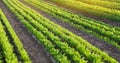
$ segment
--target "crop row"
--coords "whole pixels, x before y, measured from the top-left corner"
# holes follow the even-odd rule
[[[79,63],[85,63],[89,62],[96,63],[103,62],[103,63],[107,62],[114,63],[112,62],[117,63],[119,63],[116,60],[110,57],[105,53],[93,46],[86,41],[76,35],[65,29],[56,24],[45,18],[44,17],[33,10],[25,6],[21,3],[19,1],[15,1],[5,0],[4,1],[6,4],[11,10],[19,19],[30,32],[42,43],[53,57],[58,63],[72,63],[70,62]]]
[[[84,31],[95,36],[100,39],[104,40],[104,41],[108,42],[108,43],[113,45],[120,49],[120,28],[118,27],[113,27],[109,25],[95,20],[88,18],[78,15],[72,13],[58,8],[54,6],[47,3],[40,1],[42,2],[35,0],[37,1],[28,0],[30,1],[26,0],[25,1],[35,6],[41,10],[42,10],[55,17],[62,20],[63,21],[68,23],[72,25],[73,26],[74,26],[79,29]]]
[[[28,55],[23,46],[18,37],[11,26],[7,19],[1,9],[0,11],[0,43],[1,47],[0,45],[1,51],[3,53],[1,53],[3,57],[2,60],[3,58],[4,62],[9,63],[17,63],[21,62],[26,63],[31,63],[31,61]],[[18,57],[19,55],[19,59]]]
[[[64,6],[64,7],[75,10],[76,11],[78,11],[82,13],[88,14],[102,18],[108,19],[108,20],[116,22],[120,22],[120,17],[119,19],[120,15],[120,11],[119,10],[107,8],[95,5],[93,5],[85,3],[79,1],[69,0],[59,0],[61,1],[55,0],[50,0],[55,3],[56,3],[56,5]]]
[[[104,1],[113,2],[120,3],[120,0],[102,0],[100,1]]]
[[[91,0],[89,1],[89,0],[76,0],[76,1],[81,1],[81,2],[84,2],[89,4],[92,4],[92,5],[98,5],[98,6],[107,7],[107,8],[116,9],[120,10],[120,7],[119,6],[120,6],[120,3],[116,3],[116,2],[101,1],[101,0]],[[74,0],[75,1],[75,0]]]
[[[33,19],[28,21],[32,21],[33,20],[33,22],[37,24],[37,26],[40,26],[40,24],[38,25],[38,23],[36,23],[36,21],[34,21],[34,19],[32,18],[33,16],[31,17],[28,13],[26,14],[25,11],[23,11],[23,9],[19,8],[17,6],[20,6],[20,5],[17,5],[15,6],[15,4],[13,4],[13,2],[8,1],[8,3],[10,3],[11,5],[13,5],[14,8],[14,10],[11,10],[16,13],[17,16],[18,16],[19,19],[21,20],[22,23],[28,28],[28,29],[43,44],[44,44],[44,46],[46,46],[47,50],[50,52],[51,55],[57,60],[57,62],[62,63],[63,62],[63,63],[70,63],[70,61],[68,61],[67,57],[65,55],[62,55],[62,53],[61,54],[59,49],[57,47],[63,48],[64,46],[56,46],[54,45],[55,43],[53,43],[50,40],[47,39],[46,35],[43,34],[43,32],[47,32],[47,28],[46,31],[44,30],[45,28],[42,28],[41,27],[39,29],[43,29],[43,31],[37,30],[38,29],[33,26],[33,23],[32,24],[28,22],[27,22],[28,20],[26,20],[26,17],[27,19],[30,19],[30,17]],[[34,17],[36,17],[38,19],[41,20],[41,18],[44,18],[40,16],[39,18],[36,17],[35,15]],[[33,12],[27,10],[28,12],[30,12],[30,14],[33,13]],[[71,51],[71,52],[69,52],[69,53],[75,53]],[[68,46],[66,46],[67,48],[64,49],[67,49],[68,48]],[[52,34],[53,37],[56,37]],[[60,43],[56,40],[56,42]],[[73,54],[70,55],[73,56]],[[15,12],[17,10],[17,12]],[[51,36],[50,34],[49,36]],[[66,50],[66,52],[68,51]],[[68,53],[65,53],[68,54]],[[10,6],[10,7],[12,7]],[[25,8],[27,8],[25,7]],[[56,38],[56,39],[58,39]],[[72,49],[70,48],[70,49]],[[68,50],[69,51],[69,49]],[[17,3],[18,4],[18,3]],[[24,7],[23,7],[24,8]],[[26,10],[26,9],[25,9]],[[27,14],[28,14],[28,15]],[[27,16],[26,16],[27,15]],[[50,32],[49,32],[50,33]],[[54,38],[53,38],[54,39]],[[62,43],[62,42],[61,42]],[[56,48],[55,47],[56,47]],[[76,55],[75,55],[76,56]],[[74,60],[75,60],[75,59]]]
[[[11,63],[17,62],[18,63],[18,61],[14,53],[13,52],[13,48],[11,44],[10,44],[5,32],[5,31],[1,23],[0,21],[0,34],[1,32],[0,37],[0,43],[1,47],[0,45],[1,50],[1,54],[4,54],[4,57],[3,55],[1,56],[6,58],[6,62],[8,63],[12,62]],[[2,58],[1,61],[3,62]],[[9,52],[9,53],[8,54],[8,52]]]

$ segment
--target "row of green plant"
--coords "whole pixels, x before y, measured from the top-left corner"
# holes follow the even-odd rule
[[[6,3],[7,5],[11,10],[20,20],[28,29],[43,45],[44,43],[44,45],[53,57],[57,62],[62,63],[66,62],[67,63],[73,62],[76,63],[86,63],[88,62],[86,61],[95,63],[104,62],[102,63],[108,62],[112,63],[113,62],[117,63],[117,61],[110,57],[105,53],[93,46],[86,41],[74,34],[63,28],[47,19],[42,16],[31,9],[25,6],[19,2],[17,1],[7,1]],[[54,53],[53,55],[53,52],[51,52],[51,49],[55,49]],[[58,55],[59,55],[63,58],[56,57]],[[64,62],[63,60],[64,57],[65,58],[67,59],[64,59]],[[57,52],[55,52],[56,51],[57,49]]]
[[[27,29],[33,34],[46,48],[49,52],[54,58],[58,63],[70,63],[70,61],[67,59],[67,57],[63,54],[61,53],[60,52],[59,49],[56,49],[54,44],[54,46],[53,43],[46,39],[46,37],[39,31],[30,24],[29,24],[29,22],[26,21],[26,19],[24,19],[24,17],[22,15],[18,13],[18,11],[16,11],[16,8],[19,9],[19,11],[21,11],[21,13],[24,13],[24,12],[22,12],[22,10],[21,9],[19,9],[19,7],[17,7],[16,5],[12,3],[11,1],[4,1],[6,4],[9,7],[13,13],[15,13],[16,16],[20,19],[20,21],[24,24]],[[30,10],[28,12],[31,12],[32,13]],[[13,5],[13,7],[10,6]],[[23,7],[23,8],[26,8],[26,7]],[[16,3],[18,3],[17,1]],[[15,8],[13,8],[14,6]],[[10,4],[12,4],[10,5]],[[38,18],[38,19],[40,19]],[[16,7],[15,6],[16,6]]]
[[[4,57],[5,58],[5,60],[7,63],[18,63],[17,57],[15,56],[14,52],[13,52],[14,50],[13,50],[13,46],[10,43],[7,36],[6,36],[6,33],[4,29],[3,25],[2,26],[1,19],[0,19],[0,48],[3,48],[1,49],[2,51],[1,51],[2,54],[4,54],[2,57]],[[1,14],[1,13],[0,13]],[[1,16],[1,15],[0,16]],[[9,53],[8,53],[9,52]]]
[[[27,16],[27,18],[25,18],[32,22],[32,24],[35,26],[35,28],[37,28],[40,29],[40,31],[43,31],[44,34],[47,34],[47,36],[46,37],[51,38],[52,42],[55,41],[55,42],[58,42],[60,44],[61,41],[60,41],[60,39],[58,39],[58,37],[54,37],[54,35],[57,35],[57,34],[63,36],[62,40],[64,40],[63,42],[65,41],[66,38],[65,38],[65,35],[61,33],[59,33],[60,34],[56,33],[56,30],[54,30],[54,28],[50,28],[50,30],[53,29],[53,33],[56,33],[56,34],[52,34],[51,32],[48,31],[46,31],[47,28],[45,29],[45,27],[44,28],[42,26],[40,26],[41,24],[37,24],[38,22],[35,23],[31,21],[33,19],[30,16]],[[73,60],[73,61],[76,61],[76,60],[79,61],[79,55],[77,55],[76,56],[74,55],[74,57],[71,56],[72,58],[76,58],[76,59]],[[79,53],[76,52],[76,53],[75,52],[74,50],[70,50],[70,51],[73,51],[74,53],[73,54],[76,54],[76,53],[79,54]],[[51,27],[51,26],[48,26],[48,24],[46,24],[45,26]],[[66,44],[66,47],[65,47],[65,45],[64,45],[64,48],[68,48]],[[45,24],[43,21],[42,24]],[[66,42],[69,40],[66,40]],[[71,45],[72,45],[72,42],[71,42]],[[66,53],[69,53],[69,52],[66,52]],[[93,61],[92,59],[91,61]],[[38,25],[40,25],[38,26]],[[68,57],[70,57],[68,56]],[[82,61],[84,63],[83,61]],[[21,5],[20,5],[21,6]],[[35,16],[35,15],[34,16]],[[37,19],[37,18],[36,18]],[[62,34],[62,35],[61,34]],[[64,36],[63,35],[64,35]],[[59,42],[58,41],[59,41]],[[72,46],[73,47],[73,46]],[[64,49],[63,49],[64,50]],[[84,52],[85,52],[85,51]],[[77,58],[78,58],[78,59]]]
[[[0,63],[3,63],[3,61],[2,58],[3,60],[2,50],[0,48]]]
[[[120,3],[120,0],[102,0],[100,1],[104,1],[113,2]]]
[[[120,3],[113,2],[107,1],[95,0],[89,0],[91,1],[87,0],[77,0],[75,1],[80,1],[86,3],[94,5],[96,5],[109,8],[114,9],[120,10],[120,6],[119,8],[120,4]]]
[[[0,44],[1,46],[0,47],[2,48],[2,52],[4,55],[5,59],[7,63],[18,63],[18,62],[17,58],[13,52],[13,48],[11,44],[10,44],[5,32],[3,27],[0,21],[0,34],[1,32],[0,37]],[[8,54],[8,52],[9,52],[9,53]]]
[[[13,43],[11,44],[13,48],[13,52],[16,47],[16,51],[19,53],[15,55],[17,56],[15,57],[19,56],[20,58],[19,62],[27,63],[31,63],[31,61],[29,57],[22,44],[18,37],[11,26],[7,19],[2,11],[1,9],[0,12],[0,18],[1,22],[4,26],[4,28],[6,31],[7,35],[10,35],[8,36],[9,38],[10,43]],[[17,62],[11,62],[15,60],[13,60],[15,58],[12,58],[12,61],[11,59],[6,60],[8,61],[11,60],[10,62],[6,62],[9,63],[19,63]],[[5,53],[8,54],[9,54],[9,52]],[[8,57],[10,57],[9,55]],[[3,40],[4,40],[4,39],[3,38]],[[8,48],[9,50],[9,47]],[[12,52],[12,51],[11,50],[11,52]]]
[[[83,13],[95,16],[102,18],[107,19],[114,22],[120,22],[120,17],[119,19],[120,15],[120,11],[115,9],[111,9],[99,6],[95,5],[93,5],[85,3],[79,1],[67,0],[49,0],[52,2],[56,4],[57,5],[62,6],[66,8],[70,9]]]
[[[63,21],[68,23],[72,25],[73,26],[74,26],[79,29],[84,31],[85,32],[86,32],[95,36],[96,37],[105,41],[108,42],[108,43],[113,45],[119,49],[120,49],[120,44],[119,46],[120,42],[120,28],[118,27],[114,27],[107,24],[103,23],[99,21],[94,20],[89,18],[87,18],[83,16],[77,15],[72,13],[58,8],[54,6],[44,2],[36,0],[37,1],[28,0],[30,1],[26,0],[25,1],[35,6],[41,10],[42,10],[55,17],[62,20]]]

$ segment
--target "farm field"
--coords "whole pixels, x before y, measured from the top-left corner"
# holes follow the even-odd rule
[[[86,0],[0,0],[0,63],[120,63],[120,1],[118,0],[90,0],[92,1]]]

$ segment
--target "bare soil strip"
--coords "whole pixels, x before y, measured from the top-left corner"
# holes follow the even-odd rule
[[[2,1],[3,0],[0,0],[0,7],[4,12],[7,18],[10,22],[10,23],[17,34],[23,44],[23,45],[25,49],[28,53],[33,63],[53,63],[50,56],[45,49],[43,45],[42,45],[34,38],[33,38],[32,34],[30,34],[27,30],[17,18],[6,6]]]
[[[119,61],[120,63],[120,50],[119,50],[113,46],[108,44],[105,42],[96,38],[97,37],[94,37],[86,33],[81,30],[79,30],[76,28],[70,25],[69,24],[62,21],[53,17],[50,15],[48,15],[48,14],[33,6],[27,3],[22,0],[20,0],[22,3],[36,11],[45,17],[49,19],[59,25],[65,28],[79,36],[81,36],[81,37],[89,42],[98,48],[107,53],[112,57]]]

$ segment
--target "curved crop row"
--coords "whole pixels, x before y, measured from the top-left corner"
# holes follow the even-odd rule
[[[120,3],[120,0],[102,0],[100,1],[104,1],[113,2]]]
[[[120,17],[119,19],[120,15],[120,11],[119,10],[107,8],[95,5],[87,4],[79,1],[67,0],[58,0],[60,1],[56,0],[50,0],[55,3],[56,3],[56,5],[64,6],[64,7],[75,10],[76,11],[82,12],[83,13],[88,14],[102,18],[108,19],[108,20],[116,22],[120,22]],[[75,4],[75,5],[74,6],[74,4]]]
[[[52,43],[52,48],[54,46],[56,49],[59,49],[60,51],[62,51],[63,54],[65,54],[67,56],[72,58],[67,58],[70,59],[71,61],[75,62],[75,63],[78,62],[78,63],[81,63],[82,62],[82,63],[86,63],[86,61],[82,60],[82,59],[80,55],[77,51],[74,50],[74,48],[69,47],[69,45],[67,43],[61,42],[60,39],[57,36],[54,36],[55,35],[48,31],[48,32],[46,28],[43,27],[42,25],[40,26],[40,24],[38,24],[35,22],[35,20],[31,21],[29,19],[30,23],[28,22],[27,25],[29,25],[30,27],[32,27],[38,30],[37,31],[41,32],[41,34],[43,34],[46,40],[50,41],[50,42],[54,42]],[[21,15],[24,16],[24,19],[22,19],[24,23],[25,22],[25,18],[27,21],[28,17],[30,18],[29,14],[28,16],[26,16],[27,14],[23,13],[24,11],[21,10],[20,9],[16,9],[16,10],[19,10],[18,12],[20,13]],[[60,58],[56,58],[56,59],[60,59]],[[42,40],[41,38],[38,38]],[[61,46],[61,45],[64,45],[64,46]],[[59,60],[58,62],[60,62]],[[61,62],[63,62],[62,60]],[[37,25],[37,28],[36,28]],[[21,12],[23,12],[21,13]],[[31,18],[31,19],[33,19]],[[35,24],[37,24],[35,25]],[[55,40],[55,39],[57,39]],[[60,45],[60,44],[62,44]],[[67,61],[67,60],[65,62]],[[17,5],[17,4],[16,4]],[[20,5],[19,6],[20,6]],[[35,24],[34,24],[35,23]],[[33,25],[34,25],[34,26]],[[65,47],[66,46],[66,47]],[[73,59],[74,58],[74,59]],[[81,59],[81,60],[80,59]]]
[[[79,28],[79,29],[84,31],[97,37],[115,46],[120,49],[120,39],[119,41],[120,37],[120,28],[118,27],[113,27],[104,23],[93,20],[92,19],[81,16],[79,16],[75,14],[69,12],[58,8],[56,7],[41,1],[42,2],[38,1],[27,0],[25,1],[33,5],[46,12],[57,18],[62,20],[63,21],[71,24],[71,25],[76,27]]]
[[[5,59],[6,57],[6,62],[9,63],[18,63],[18,61],[14,53],[13,52],[13,48],[11,44],[10,44],[5,32],[2,25],[1,26],[1,21],[0,24],[0,34],[1,32],[0,37],[0,45],[2,46],[0,46],[2,49],[2,54],[3,52]],[[10,52],[9,53],[9,54],[6,53]]]
[[[12,48],[10,49],[11,50],[11,52],[14,52],[14,46],[16,48],[16,50],[18,53],[20,57],[19,59],[21,59],[18,61],[17,58],[16,59],[15,58],[9,59],[6,60],[7,63],[18,63],[18,62],[23,62],[23,63],[31,63],[31,61],[21,42],[20,41],[18,37],[9,23],[3,12],[2,12],[2,10],[0,10],[0,19],[1,21],[0,21],[4,26],[5,27],[4,29],[6,30],[7,35],[10,35],[8,37],[9,40],[8,41],[10,41],[11,45]],[[4,54],[10,54],[8,53],[9,51]],[[8,58],[13,56],[8,56]],[[3,51],[5,48],[3,48]],[[2,38],[1,36],[0,38]],[[9,49],[9,47],[8,48]],[[20,61],[20,60],[22,60]],[[7,38],[7,37],[6,37]],[[4,39],[3,40],[4,40]],[[7,46],[7,45],[6,45]],[[16,53],[15,53],[16,54]],[[17,56],[16,56],[17,57]],[[6,57],[5,57],[6,58]]]
[[[117,61],[110,57],[105,53],[101,51],[95,47],[90,44],[86,41],[72,33],[56,24],[50,21],[37,13],[31,9],[25,6],[18,1],[16,1],[4,0],[4,1],[6,4],[11,10],[20,20],[28,29],[43,45],[44,43],[44,45],[47,49],[57,62],[62,63],[72,63],[70,62],[79,63],[87,63],[87,61],[89,62],[96,63],[103,62],[103,63],[107,62],[114,63],[112,62],[117,63],[118,63]],[[63,62],[63,57],[64,58],[67,58],[65,59],[64,60]],[[54,49],[54,54],[53,52]],[[62,57],[57,57],[60,56]],[[62,56],[63,55],[65,56]]]
[[[87,0],[75,0],[78,1],[84,2],[89,4],[96,5],[109,8],[113,9],[117,9],[120,10],[120,6],[119,8],[120,4],[120,3],[112,2],[105,1],[97,0],[89,0],[91,1]]]
[[[59,63],[70,63],[70,62],[64,54],[60,53],[59,49],[56,49],[52,42],[49,41],[42,33],[32,26],[29,22],[28,23],[26,19],[24,19],[25,16],[23,17],[21,14],[21,13],[25,13],[21,9],[19,9],[19,7],[16,6],[16,7],[15,7],[15,4],[12,3],[11,1],[4,0],[4,1],[6,4],[11,9],[11,11],[15,13],[16,16],[19,18],[21,21],[25,25],[26,28],[28,28],[28,29],[46,48],[49,52],[54,58]],[[18,11],[15,10],[19,10],[19,12],[21,12],[21,13],[18,13]],[[32,13],[31,11],[27,11]],[[13,5],[13,7],[10,6]],[[14,6],[15,8],[13,8]],[[38,17],[37,19],[39,19]],[[29,17],[29,14],[28,14]],[[36,17],[36,16],[33,16]],[[10,5],[10,4],[12,4]],[[18,3],[18,2],[17,3]],[[26,7],[25,8],[26,8]],[[27,16],[27,15],[26,16]]]
[[[13,51],[13,46],[10,44],[5,32],[4,28],[1,23],[1,19],[0,21],[0,48],[2,48],[2,51],[0,51],[4,54],[5,60],[7,63],[18,63],[17,57],[15,55]],[[9,53],[8,54],[8,52],[9,52]]]

